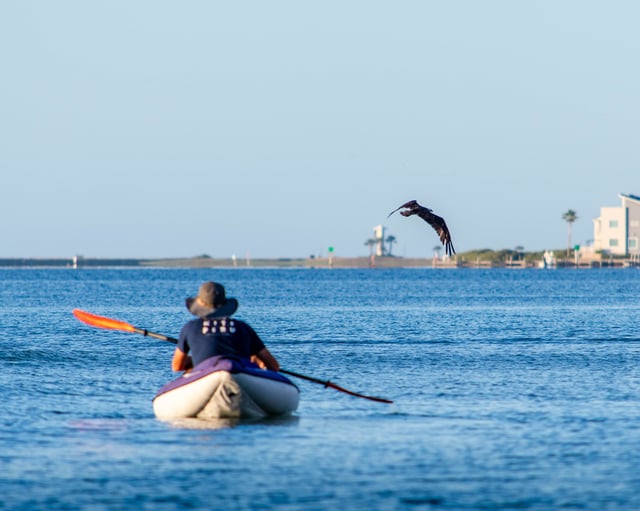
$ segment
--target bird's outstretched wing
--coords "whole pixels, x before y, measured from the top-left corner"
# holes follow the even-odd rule
[[[404,209],[400,214],[407,217],[413,215],[417,215],[433,227],[445,248],[445,253],[450,256],[456,253],[451,240],[451,235],[444,219],[436,214],[430,209],[422,206],[413,200],[406,203],[389,213],[388,217],[389,217],[398,210]]]

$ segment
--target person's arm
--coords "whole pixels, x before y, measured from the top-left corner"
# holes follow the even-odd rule
[[[242,326],[250,337],[251,351],[253,354],[251,357],[251,361],[257,364],[261,368],[276,371],[280,371],[280,364],[273,355],[269,352],[264,343],[252,327],[242,321],[237,323]]]
[[[272,355],[266,347],[261,350],[258,353],[255,357],[256,359],[255,361],[261,368],[266,369],[264,368],[274,371],[279,371],[280,367],[279,363],[276,358]]]
[[[172,363],[172,370],[176,372],[180,371],[184,371],[192,368],[193,366],[192,360],[190,356],[184,353],[180,348],[176,348],[173,356]]]

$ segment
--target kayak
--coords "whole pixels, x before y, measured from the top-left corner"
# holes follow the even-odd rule
[[[205,419],[224,418],[248,418],[255,419],[276,416],[288,415],[297,409],[299,401],[299,388],[281,373],[262,369],[248,360],[226,356],[216,356],[203,361],[191,370],[163,386],[153,399],[153,409],[157,418],[162,419],[201,418]]]

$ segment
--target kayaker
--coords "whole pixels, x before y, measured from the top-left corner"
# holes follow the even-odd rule
[[[228,355],[249,359],[262,368],[277,371],[281,368],[275,357],[271,354],[253,328],[243,321],[231,317],[238,309],[238,301],[234,298],[227,298],[225,288],[219,283],[208,281],[200,285],[198,296],[186,299],[187,309],[197,317],[184,325],[180,333],[178,343],[172,359],[172,371],[184,371],[213,356]]]

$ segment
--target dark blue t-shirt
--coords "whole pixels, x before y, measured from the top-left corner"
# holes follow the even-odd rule
[[[185,324],[180,333],[177,346],[185,353],[190,353],[195,366],[210,357],[220,355],[233,355],[244,358],[248,358],[259,353],[265,346],[255,331],[246,323],[237,319],[226,317],[211,319],[194,319]]]

